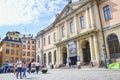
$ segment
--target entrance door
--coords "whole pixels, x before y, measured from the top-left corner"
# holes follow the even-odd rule
[[[77,63],[77,56],[73,57],[70,57],[71,63],[71,65],[76,65]]]
[[[89,42],[87,40],[85,47],[84,49],[83,47],[83,52],[84,60],[85,64],[89,64],[90,60],[91,60],[90,51]]]
[[[63,53],[63,64],[66,64],[67,63],[67,59],[66,61],[67,57],[67,53]]]

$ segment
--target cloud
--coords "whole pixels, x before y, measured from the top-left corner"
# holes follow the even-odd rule
[[[0,0],[0,26],[13,25],[13,26],[23,24],[29,24],[33,22],[34,21],[38,21],[38,19],[41,20],[38,18],[42,17],[55,16],[56,13],[60,12],[63,7],[67,2],[64,0]],[[53,18],[49,21],[51,22],[52,19],[53,22]]]

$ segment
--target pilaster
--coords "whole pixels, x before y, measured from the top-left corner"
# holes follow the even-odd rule
[[[90,19],[90,24],[91,28],[94,28],[94,23],[93,12],[92,5],[89,9]]]
[[[90,45],[90,50],[91,56],[91,60],[94,61],[95,57],[94,50],[93,37],[91,36],[89,37]]]
[[[95,33],[93,37],[94,43],[94,47],[96,60],[96,65],[100,66],[99,65],[100,57],[99,53],[98,40],[96,35]]]

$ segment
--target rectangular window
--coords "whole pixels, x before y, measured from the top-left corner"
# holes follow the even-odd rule
[[[35,50],[35,46],[32,46],[32,50]]]
[[[9,54],[9,49],[6,49],[6,54]]]
[[[66,36],[65,35],[65,28],[66,27],[62,26],[62,37]]]
[[[74,28],[73,21],[70,21],[70,33],[73,33],[74,32]]]
[[[35,56],[35,53],[33,51],[32,56]]]
[[[8,42],[7,41],[6,46],[10,46],[10,42]]]
[[[30,56],[30,52],[27,52],[27,56]]]
[[[28,40],[28,44],[30,44],[30,40]]]
[[[23,45],[23,49],[26,49],[26,45]]]
[[[10,60],[11,63],[15,62],[14,61],[14,57],[11,57]]]
[[[32,41],[32,44],[35,44],[35,41]]]
[[[30,58],[27,58],[27,62],[30,62]]]
[[[54,42],[56,42],[56,33],[53,34],[54,38]]]
[[[50,41],[50,34],[48,37],[48,44],[52,43]]]
[[[12,43],[12,47],[16,46],[14,45],[16,44]]]
[[[27,49],[30,50],[30,46],[29,45]]]
[[[15,62],[17,62],[19,58],[17,56],[15,59]]]
[[[22,56],[25,56],[25,53],[27,52],[23,51]]]
[[[12,37],[10,37],[10,40],[12,40]]]
[[[11,53],[12,54],[14,54],[14,50],[12,48]]]
[[[44,43],[44,47],[46,44],[46,39],[44,37],[44,42],[43,40]]]
[[[19,44],[16,44],[16,47],[19,47]]]
[[[112,18],[110,8],[110,6],[108,5],[104,7],[103,8],[105,20],[108,20]]]
[[[84,16],[81,16],[80,18],[81,28],[84,29],[85,27],[85,23]]]
[[[16,50],[16,54],[19,54],[19,50]]]

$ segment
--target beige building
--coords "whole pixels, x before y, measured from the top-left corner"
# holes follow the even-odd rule
[[[119,57],[116,53],[118,50],[118,54],[120,49],[118,42],[119,44],[119,31],[120,27],[118,27],[119,25],[119,18],[116,16],[118,15],[120,10],[117,11],[116,9],[119,9],[119,6],[113,7],[109,7],[109,6],[106,8],[104,7],[108,5],[115,6],[112,2],[118,4],[119,0],[83,0],[72,3],[71,1],[70,1],[61,12],[59,15],[58,13],[55,20],[53,23],[43,30],[37,33],[36,40],[36,59],[41,62],[39,63],[46,64],[46,66],[50,67],[51,64],[58,67],[59,66],[61,65],[64,66],[70,61],[72,65],[88,65],[90,62],[91,61],[93,62],[95,66],[100,66],[101,62],[105,62],[106,59],[111,59],[111,58],[115,59]],[[108,40],[114,37],[111,36],[114,36],[116,41],[115,44],[113,39],[113,44],[109,44],[107,43],[112,43]],[[112,9],[114,13],[110,12],[109,13],[110,8]],[[106,19],[105,21],[104,17],[105,17],[109,19],[108,20]],[[114,49],[110,49],[113,45]],[[110,15],[112,16],[108,16],[106,17],[106,15]],[[114,53],[115,53],[115,55],[111,54]],[[114,35],[109,35],[112,34]],[[117,40],[117,44],[116,42]]]
[[[33,60],[35,60],[35,54],[36,56],[35,51],[35,37],[34,39],[33,35],[29,34],[30,35],[23,35],[21,36],[22,46],[22,59],[26,61],[28,63],[32,61]]]

